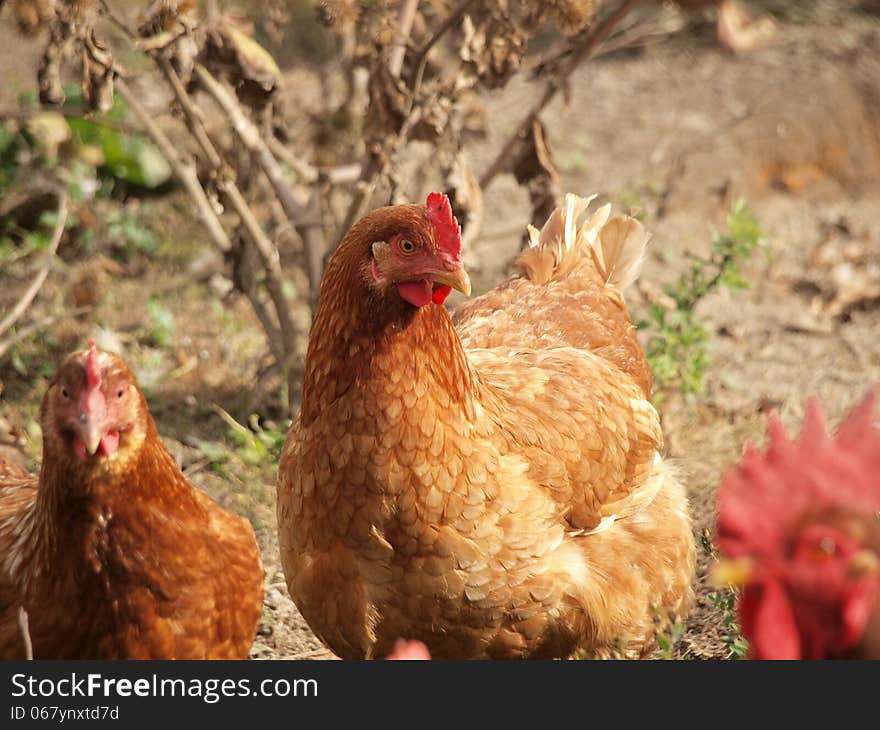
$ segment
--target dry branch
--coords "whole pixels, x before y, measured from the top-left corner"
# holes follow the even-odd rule
[[[26,311],[40,290],[48,275],[61,240],[68,217],[68,196],[65,190],[59,193],[59,202],[57,210],[57,218],[44,264],[38,272],[31,284],[10,312],[0,323],[0,336],[6,333],[20,318]]]
[[[39,330],[47,327],[64,318],[71,318],[92,311],[93,307],[89,306],[85,306],[66,311],[62,314],[54,314],[38,320],[18,329],[15,334],[1,341],[0,342],[0,359],[2,359],[11,348],[27,338],[33,333]]]
[[[571,56],[559,72],[558,76],[552,79],[539,100],[528,113],[479,180],[480,187],[485,190],[499,173],[503,171],[513,158],[514,151],[532,128],[534,122],[542,111],[555,97],[559,90],[563,88],[568,78],[577,68],[611,33],[617,25],[641,0],[623,0],[618,7],[584,35],[579,45],[574,48]]]
[[[220,174],[224,165],[222,158],[216,148],[207,131],[201,114],[193,104],[181,80],[168,59],[162,56],[151,54],[171,87],[182,110],[189,130],[203,151],[211,168],[216,174]]]
[[[194,74],[205,89],[217,103],[227,116],[237,136],[245,147],[254,157],[270,183],[289,220],[294,226],[302,239],[307,261],[310,289],[313,299],[318,289],[323,271],[323,251],[312,227],[301,226],[297,223],[307,216],[307,209],[295,199],[292,191],[277,160],[263,138],[255,124],[248,118],[238,102],[203,64],[197,63],[194,67]]]
[[[265,233],[240,189],[224,150],[211,138],[200,110],[193,101],[179,74],[166,54],[158,47],[145,50],[163,76],[182,112],[188,131],[198,145],[198,158],[206,164],[211,180],[225,205],[237,214],[242,229],[234,244],[219,218],[198,175],[195,160],[175,149],[166,135],[150,117],[122,80],[117,81],[117,87],[164,156],[195,203],[201,218],[218,248],[235,258],[234,275],[240,288],[248,299],[266,335],[270,351],[290,381],[294,372],[293,363],[297,345],[298,332],[285,291],[285,285],[278,248]],[[315,243],[313,227],[302,224],[305,208],[296,201],[279,164],[257,127],[249,118],[237,99],[201,63],[192,68],[200,86],[214,99],[234,132],[264,174],[289,223],[297,229],[303,241],[309,263],[310,282],[316,290],[322,271],[314,262],[320,262],[320,243]],[[102,11],[126,36],[143,48],[143,43],[111,9],[105,0],[101,0]],[[248,258],[251,251],[256,252],[256,258]]]
[[[416,54],[412,73],[407,83],[408,91],[407,110],[395,144],[398,148],[406,142],[412,121],[412,113],[422,82],[429,52],[443,37],[446,33],[458,23],[476,0],[463,0],[451,14],[440,24],[431,37]],[[378,161],[374,154],[362,168],[362,175],[346,213],[337,231],[333,246],[337,244],[353,224],[357,220],[364,214],[379,181],[387,172],[388,161],[393,157],[389,150],[384,163]]]
[[[280,363],[285,373],[289,373],[291,364],[289,360],[294,353],[294,346],[297,329],[291,314],[290,305],[284,293],[283,278],[278,250],[267,237],[235,183],[230,180],[225,179],[218,182],[218,188],[225,196],[241,220],[246,232],[257,251],[265,268],[266,274],[266,288],[271,298],[278,318],[285,356]]]
[[[295,338],[296,329],[289,312],[289,305],[283,292],[283,278],[278,250],[268,238],[257,221],[236,184],[225,176],[225,163],[205,128],[201,114],[194,105],[182,82],[168,60],[164,57],[154,56],[156,62],[172,89],[184,115],[188,129],[200,146],[218,181],[216,186],[239,216],[251,242],[258,253],[265,269],[267,289],[277,315],[278,325],[274,322],[270,311],[260,297],[256,280],[251,271],[241,272],[243,287],[266,334],[271,350],[278,363],[284,365],[289,359]]]
[[[464,15],[476,0],[463,0],[459,5],[443,22],[436,30],[430,39],[425,43],[416,56],[412,74],[408,85],[411,90],[410,100],[410,107],[420,88],[426,65],[428,53],[451,28],[461,21]]]
[[[390,49],[388,68],[393,78],[399,78],[401,71],[418,4],[418,0],[402,0],[398,18],[398,31]]]
[[[123,79],[116,77],[116,89],[138,118],[147,133],[165,157],[195,204],[197,215],[217,247],[224,252],[231,251],[232,244],[198,178],[196,167],[191,158],[185,159],[179,155],[176,148],[150,115]]]

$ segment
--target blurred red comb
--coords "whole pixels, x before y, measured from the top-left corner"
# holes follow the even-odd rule
[[[89,390],[93,389],[101,384],[100,366],[98,360],[99,357],[94,338],[89,340],[89,352],[86,358],[85,368],[87,377],[88,386]]]
[[[816,397],[808,400],[802,431],[797,440],[792,441],[776,414],[769,418],[767,451],[763,454],[751,444],[746,445],[741,463],[726,472],[718,491],[718,546],[730,558],[755,553],[772,554],[778,549],[790,527],[807,512],[831,508],[841,508],[854,512],[880,513],[880,428],[872,422],[877,393],[873,387],[862,401],[847,415],[833,438],[828,434],[821,405]]]
[[[449,254],[454,258],[460,258],[462,246],[460,226],[453,213],[450,201],[444,193],[433,192],[427,196],[426,206],[427,216],[435,231],[439,249]]]

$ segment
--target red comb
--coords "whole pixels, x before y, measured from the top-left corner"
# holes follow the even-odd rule
[[[462,246],[460,226],[452,211],[451,203],[445,193],[433,192],[427,196],[426,207],[428,220],[434,228],[439,249],[456,259],[460,258]]]
[[[101,378],[98,359],[98,352],[95,341],[93,339],[89,341],[89,352],[86,358],[85,366],[88,385],[88,389],[91,390],[101,385]]]
[[[768,426],[769,437],[766,455],[747,444],[741,463],[727,472],[718,491],[718,546],[725,554],[732,557],[747,555],[773,555],[779,551],[789,531],[805,514],[827,509],[843,509],[849,512],[873,514],[880,510],[880,428],[872,422],[877,392],[872,389],[863,401],[851,411],[832,438],[827,431],[821,406],[815,397],[808,402],[802,432],[797,440],[791,440],[777,417],[771,416]]]

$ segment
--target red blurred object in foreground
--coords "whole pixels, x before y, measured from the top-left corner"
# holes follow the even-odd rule
[[[765,454],[748,444],[740,464],[726,474],[718,494],[717,543],[725,557],[718,575],[744,586],[739,608],[743,630],[750,644],[751,657],[761,659],[880,658],[880,439],[880,428],[872,422],[877,391],[871,391],[841,424],[834,438],[827,432],[820,403],[814,398],[808,403],[802,434],[793,442],[777,416],[770,417],[768,446]]]
[[[431,660],[430,653],[425,644],[416,640],[407,641],[402,639],[398,639],[391,654],[386,657],[387,660]]]

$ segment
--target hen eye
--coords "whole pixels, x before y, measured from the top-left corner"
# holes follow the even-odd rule
[[[409,240],[405,239],[400,242],[399,247],[402,252],[406,254],[410,254],[414,252],[416,248],[415,244]]]
[[[69,397],[69,394],[67,390],[63,388],[62,387],[61,395],[62,393],[62,397],[67,398]]]
[[[122,398],[124,393],[123,389],[120,389],[117,393],[117,397],[120,398]]]

